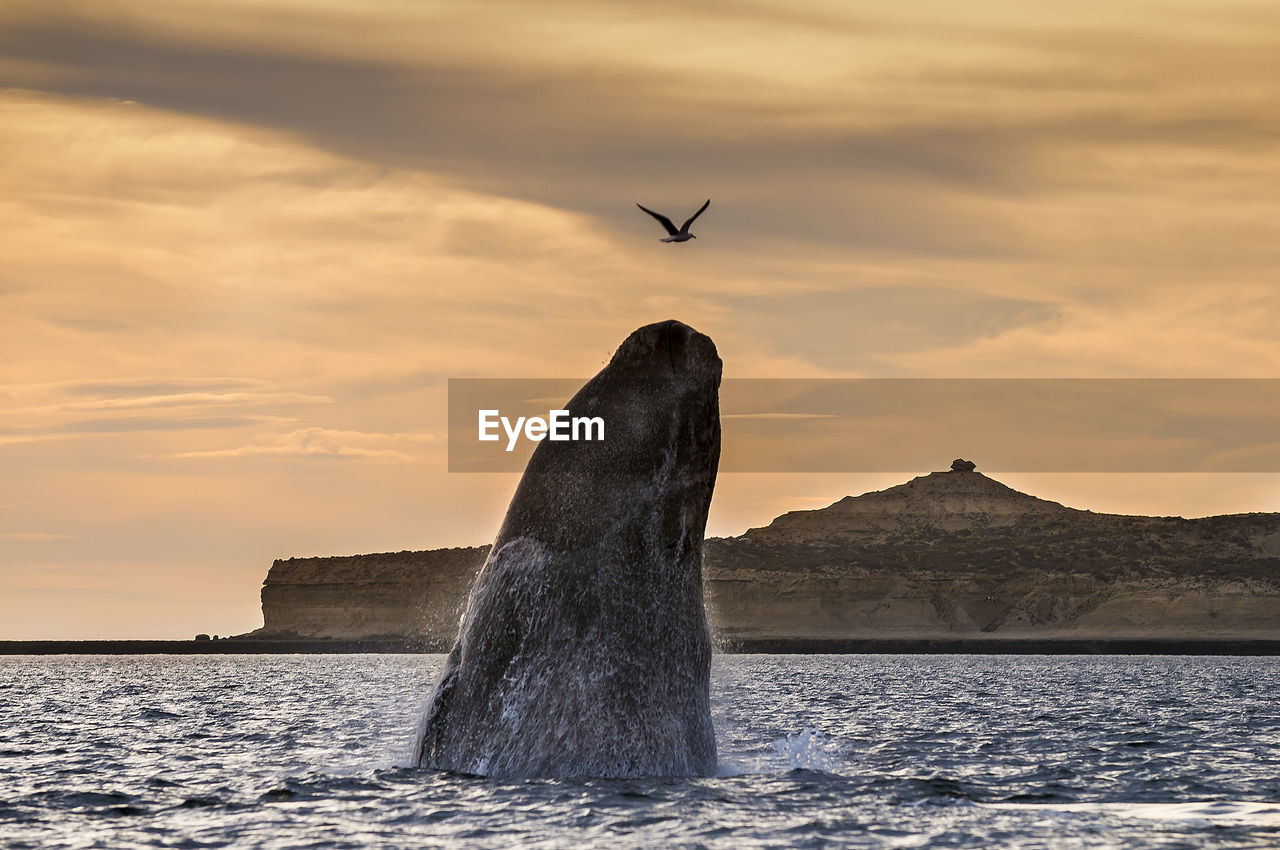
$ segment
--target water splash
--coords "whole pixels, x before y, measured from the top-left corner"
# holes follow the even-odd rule
[[[813,770],[831,773],[836,772],[842,760],[839,748],[820,731],[812,727],[804,727],[800,731],[787,734],[786,738],[774,743],[775,752],[784,760],[789,769]]]

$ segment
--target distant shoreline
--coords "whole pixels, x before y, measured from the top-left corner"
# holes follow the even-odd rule
[[[735,641],[717,650],[724,654],[968,654],[991,655],[1159,655],[1280,656],[1280,640],[1260,639],[957,639],[752,639]],[[346,639],[228,639],[212,640],[160,640],[0,641],[0,655],[130,655],[153,654],[181,655],[214,654],[412,654],[448,652],[449,647],[435,642],[394,638]]]

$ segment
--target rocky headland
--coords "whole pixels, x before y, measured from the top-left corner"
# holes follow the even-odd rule
[[[961,464],[881,491],[848,497],[824,509],[791,512],[735,538],[708,538],[704,554],[704,587],[713,628],[721,645],[878,639],[1280,639],[1280,514],[1253,513],[1192,519],[1098,514],[1023,494]],[[406,637],[434,647],[451,645],[471,582],[487,555],[488,546],[356,556],[276,560],[262,587],[264,626],[253,637],[347,638]]]

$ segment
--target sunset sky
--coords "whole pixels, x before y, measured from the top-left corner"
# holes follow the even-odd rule
[[[446,380],[451,377],[590,377],[637,325],[677,317],[714,338],[729,377],[1280,377],[1280,6],[1273,2],[729,2],[353,2],[346,0],[167,0],[161,2],[0,1],[0,639],[227,635],[261,626],[258,588],[273,558],[484,544],[492,539],[518,477],[446,472]],[[1008,485],[1091,510],[1188,515],[1280,509],[1280,475],[1055,475],[1001,474]],[[708,532],[733,535],[789,509],[812,508],[930,470],[888,474],[721,476]],[[635,201],[682,220],[710,197],[692,243],[669,246]],[[938,470],[966,447],[939,445]]]

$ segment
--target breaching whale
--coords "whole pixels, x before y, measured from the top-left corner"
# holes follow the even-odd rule
[[[636,329],[620,346],[609,363],[566,404],[571,414],[605,418],[604,441],[541,441],[529,461],[489,555],[472,588],[458,638],[431,697],[420,733],[419,763],[428,768],[503,777],[607,777],[708,775],[716,771],[716,748],[709,703],[710,637],[702,598],[702,543],[720,452],[718,389],[722,366],[712,340],[680,322],[668,321]]]

